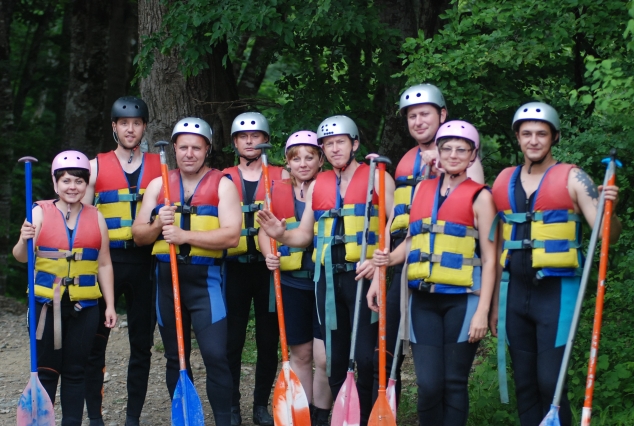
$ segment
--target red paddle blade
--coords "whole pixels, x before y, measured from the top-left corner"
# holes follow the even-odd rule
[[[386,391],[386,396],[394,417],[396,419],[397,415],[396,414],[397,410],[396,397],[396,381],[397,380],[390,378],[388,382],[388,385]]]
[[[39,380],[37,372],[32,372],[30,379],[18,402],[17,415],[17,426],[55,426],[55,419],[54,408],[50,398]]]
[[[310,426],[311,424],[309,405],[303,388],[299,379],[290,367],[290,363],[286,360],[283,364],[275,386],[273,398],[273,410],[274,422],[276,426]]]
[[[396,426],[395,416],[393,414],[390,406],[385,394],[383,394],[380,392],[378,397],[373,408],[368,422],[368,426]]]
[[[331,421],[331,426],[359,426],[360,422],[360,407],[359,398],[354,378],[354,371],[348,370],[346,379],[339,392],[333,407],[333,411]]]

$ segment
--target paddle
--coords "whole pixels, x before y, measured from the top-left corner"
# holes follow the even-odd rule
[[[282,367],[275,386],[272,404],[275,426],[310,426],[311,422],[309,406],[305,392],[298,377],[290,366],[286,336],[281,284],[280,269],[273,271],[276,304],[280,337],[280,343],[282,355]],[[255,145],[255,149],[261,149],[262,167],[265,189],[265,205],[269,211],[274,212],[271,197],[271,187],[266,150],[273,147],[269,143]],[[270,249],[273,254],[277,254],[277,245],[275,240],[270,238]]]
[[[32,239],[27,239],[28,267],[28,288],[29,308],[28,317],[30,345],[31,370],[29,382],[20,397],[17,409],[17,426],[33,425],[42,426],[55,426],[55,420],[54,407],[48,394],[39,380],[37,366],[36,335],[36,312],[34,282],[34,243]],[[29,223],[33,224],[32,215],[32,162],[38,162],[36,158],[26,156],[17,161],[25,163],[26,197],[26,216]]]
[[[386,395],[386,285],[386,265],[379,267],[379,378],[379,383],[378,396],[373,408],[368,422],[368,426],[388,425],[389,426],[396,425],[395,417],[393,413]],[[386,164],[391,164],[389,159],[381,156],[373,160],[378,163],[379,171],[379,250],[385,250],[385,231],[386,223],[385,200],[385,174]]]
[[[333,411],[331,419],[331,426],[358,426],[360,423],[360,406],[358,392],[356,387],[354,370],[355,364],[355,349],[358,326],[360,307],[364,280],[362,277],[357,284],[355,304],[348,369],[345,380],[338,394],[333,407]],[[364,227],[365,231],[362,235],[362,245],[359,264],[363,264],[366,259],[367,244],[370,219],[373,207],[372,202],[376,164],[373,159],[379,156],[375,154],[369,154],[366,158],[370,158],[370,168],[366,196],[366,210],[364,220]]]
[[[177,383],[172,401],[171,421],[174,426],[204,426],[204,416],[200,399],[194,386],[188,375],[186,365],[180,296],[180,291],[177,262],[176,259],[176,250],[174,244],[169,244],[175,316],[180,373],[179,379]],[[153,145],[160,148],[160,157],[162,178],[165,198],[164,203],[167,207],[171,205],[170,199],[168,175],[168,170],[165,153],[165,149],[170,143],[166,141],[159,141]]]
[[[598,353],[602,320],[603,308],[605,289],[605,281],[607,275],[611,220],[613,208],[613,200],[605,200],[605,208],[603,216],[603,223],[598,282],[594,321],[589,361],[585,395],[581,424],[583,426],[589,426],[591,421],[591,417],[593,394],[596,375],[596,365],[598,357]],[[610,152],[610,157],[603,160],[604,163],[608,163],[609,178],[608,185],[614,185],[616,179],[615,170],[616,166],[621,166],[620,162],[616,159],[616,149],[613,148]]]
[[[584,297],[590,272],[592,268],[593,259],[604,209],[605,201],[604,195],[602,192],[597,208],[597,215],[594,222],[588,248],[575,307],[563,357],[560,369],[556,388],[552,403],[549,411],[539,426],[559,426],[560,422],[558,413],[560,401],[568,372],[568,367],[577,330],[581,312]],[[603,183],[604,188],[608,184],[610,176],[614,171],[610,161],[607,167]]]

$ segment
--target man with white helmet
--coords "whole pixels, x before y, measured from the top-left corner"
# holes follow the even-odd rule
[[[157,320],[165,348],[166,366],[166,384],[172,398],[179,378],[179,365],[170,262],[169,244],[176,245],[182,315],[183,330],[193,328],[206,369],[206,390],[217,426],[229,426],[231,415],[231,390],[232,384],[226,350],[227,330],[226,308],[223,296],[222,264],[225,250],[237,246],[241,221],[238,195],[234,185],[222,172],[207,167],[205,163],[211,151],[211,128],[203,119],[188,117],[179,121],[173,130],[172,139],[178,169],[170,171],[168,177],[172,206],[164,205],[165,196],[162,179],[157,177],[148,186],[142,207],[133,226],[134,242],[145,245],[153,243],[153,253],[157,259],[156,278],[156,294]],[[191,337],[185,340],[187,372],[192,375],[190,363]]]
[[[587,173],[575,165],[560,163],[553,157],[551,148],[560,141],[560,121],[556,109],[542,102],[531,102],[519,108],[514,117],[512,127],[524,156],[524,165],[503,169],[493,185],[493,197],[502,223],[500,227],[500,265],[498,275],[501,279],[492,304],[489,323],[493,334],[499,336],[498,355],[500,371],[505,371],[504,342],[508,341],[513,368],[519,416],[522,426],[537,426],[548,412],[554,393],[580,283],[579,271],[583,266],[581,225],[583,218],[592,227],[595,221],[600,192],[604,191],[606,199],[617,201],[618,186],[597,187]],[[571,425],[571,415],[567,392],[564,388],[558,415],[562,425]],[[609,240],[616,243],[621,230],[621,223],[614,215]],[[506,389],[505,378],[500,384],[501,389]]]
[[[126,426],[138,425],[146,394],[149,375],[154,328],[151,275],[151,246],[141,247],[135,244],[132,237],[131,226],[140,208],[143,195],[149,183],[160,174],[160,162],[157,154],[142,153],[139,146],[143,138],[149,117],[148,107],[144,101],[131,95],[116,100],[111,108],[112,133],[117,146],[116,150],[99,154],[90,162],[92,171],[88,188],[82,201],[87,204],[94,204],[102,213],[106,219],[110,241],[110,248],[115,280],[115,304],[122,294],[125,298],[130,347],[130,357],[128,366],[127,387],[128,396]],[[100,320],[86,370],[86,405],[91,426],[100,426],[104,424],[101,412],[102,406],[106,348],[110,331]],[[105,302],[100,298],[100,308],[102,316],[105,310]]]
[[[306,247],[315,241],[314,255],[317,308],[321,325],[321,333],[325,340],[330,370],[329,382],[333,397],[337,395],[346,378],[351,340],[351,332],[356,296],[356,280],[373,277],[374,267],[369,258],[364,264],[358,265],[361,253],[361,241],[357,236],[364,232],[364,218],[369,171],[369,166],[356,162],[355,155],[360,143],[359,132],[354,120],[340,115],[327,118],[318,127],[317,134],[324,153],[334,170],[320,173],[308,189],[305,208],[299,227],[287,231],[285,220],[280,221],[268,211],[258,212],[258,221],[270,237],[289,247]],[[367,304],[362,303],[360,307],[355,359],[358,373],[357,386],[361,409],[361,424],[366,425],[372,408],[373,360],[378,330],[377,323],[371,324],[371,312]],[[373,215],[369,225],[367,254],[370,259],[378,244],[378,219]],[[386,175],[386,211],[392,211],[394,184],[393,179]],[[373,195],[374,215],[378,210],[378,196],[376,190]],[[370,283],[367,279],[363,288],[363,294],[367,293]],[[378,170],[375,179],[378,183]]]
[[[241,425],[240,402],[241,395],[239,390],[241,370],[241,361],[252,300],[255,314],[257,357],[253,409],[253,423],[261,425],[273,425],[273,419],[267,409],[271,388],[276,377],[278,360],[277,352],[279,339],[277,317],[274,312],[269,312],[270,286],[270,272],[267,268],[260,250],[257,236],[258,226],[254,219],[255,212],[261,209],[264,201],[265,195],[262,173],[261,151],[255,146],[269,141],[270,133],[268,121],[262,114],[255,112],[248,112],[239,115],[234,119],[231,130],[234,151],[239,158],[239,164],[222,171],[231,177],[238,191],[242,207],[242,230],[238,246],[227,251],[227,282],[226,297],[228,308],[228,320],[229,338],[227,347],[230,367],[233,379],[232,414],[232,426]],[[280,167],[269,166],[270,181],[289,178],[289,174]]]

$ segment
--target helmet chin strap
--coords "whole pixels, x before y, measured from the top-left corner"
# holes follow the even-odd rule
[[[352,162],[355,157],[355,153],[354,149],[352,150],[351,150],[349,158],[345,165],[339,169],[341,173],[342,172],[345,171],[347,168]]]
[[[247,167],[251,165],[254,162],[259,160],[261,156],[261,154],[258,155],[254,158],[249,158],[241,154],[238,156],[244,159],[247,160]]]
[[[130,148],[125,147],[124,145],[120,143],[118,136],[114,130],[113,133],[113,138],[117,144],[121,146],[123,149],[130,150],[130,156],[128,160],[128,165],[132,162],[134,155],[134,153],[138,148],[142,142],[145,131],[144,132],[142,136],[140,141],[134,147]]]
[[[536,161],[531,161],[531,163],[528,168],[527,172],[529,173],[527,174],[531,174],[532,167],[535,165],[539,165],[543,163],[547,157],[549,152],[550,152],[550,148],[545,155],[540,159]]]

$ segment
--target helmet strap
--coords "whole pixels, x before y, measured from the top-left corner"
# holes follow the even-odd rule
[[[348,160],[344,166],[340,169],[341,172],[345,171],[347,168],[352,162],[355,157],[355,152],[353,148],[350,153],[350,156]]]
[[[534,165],[539,165],[543,163],[548,155],[549,150],[541,159],[536,161],[532,161],[527,170],[528,174],[531,174],[531,170]]]

